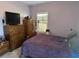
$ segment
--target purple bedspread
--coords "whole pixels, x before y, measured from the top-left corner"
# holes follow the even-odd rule
[[[62,58],[65,57],[63,58],[67,57],[65,58],[70,57],[70,51],[68,45],[68,44],[65,40],[65,38],[57,36],[53,36],[44,34],[39,34],[29,39],[24,42],[22,47],[22,51],[21,51],[23,56],[25,57],[26,56],[30,56],[36,58]]]

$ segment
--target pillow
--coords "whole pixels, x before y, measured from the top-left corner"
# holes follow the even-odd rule
[[[73,32],[69,34],[67,38],[67,39],[71,39],[76,36],[77,36],[77,32]]]

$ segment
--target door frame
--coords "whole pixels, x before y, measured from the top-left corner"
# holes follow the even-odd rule
[[[49,15],[48,12],[40,12],[36,14],[36,15],[37,27],[35,28],[38,28],[38,17],[37,19],[38,14],[45,14]],[[48,19],[47,20],[47,30],[48,28]],[[50,17],[46,17],[48,18]],[[38,32],[38,31],[37,30],[37,32]]]

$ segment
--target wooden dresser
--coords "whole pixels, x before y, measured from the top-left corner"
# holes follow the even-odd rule
[[[35,22],[32,20],[30,20],[24,19],[23,22],[25,34],[27,37],[31,37],[35,35],[36,33],[36,32],[35,29],[36,31],[35,26]]]
[[[9,42],[7,41],[3,42],[1,42],[0,45],[0,56],[9,51]]]
[[[6,25],[5,28],[6,32],[6,36],[5,34],[7,40],[9,41],[9,47],[11,51],[14,49],[15,49],[21,46],[24,40],[24,29],[23,25]]]

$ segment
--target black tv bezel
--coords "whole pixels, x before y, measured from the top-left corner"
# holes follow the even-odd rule
[[[20,13],[11,12],[5,11],[5,20],[7,25],[16,25],[20,24]],[[11,13],[19,15],[19,21],[16,23],[8,23],[7,20],[7,16],[6,15],[7,13]]]

